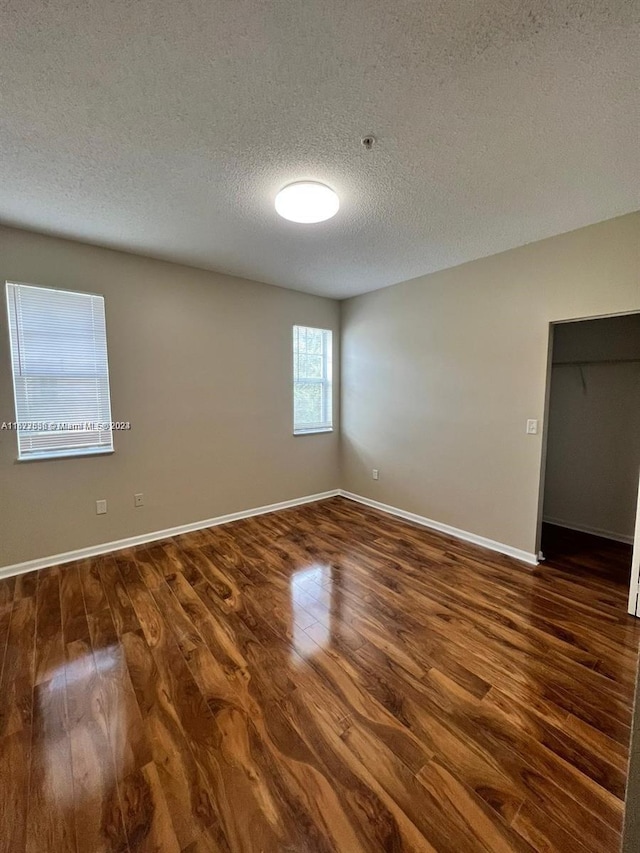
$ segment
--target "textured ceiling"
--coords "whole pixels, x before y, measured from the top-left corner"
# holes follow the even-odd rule
[[[3,0],[0,17],[0,221],[336,297],[353,295],[625,213],[637,207],[638,114],[635,87],[638,70],[634,1],[545,0],[524,4],[519,0],[179,0]],[[298,178],[325,181],[340,193],[342,208],[334,219],[312,227],[281,221],[272,204],[277,189]],[[370,132],[379,140],[369,153],[359,143]]]

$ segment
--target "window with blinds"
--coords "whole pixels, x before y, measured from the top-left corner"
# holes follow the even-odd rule
[[[12,427],[17,432],[18,456],[20,460],[101,453],[113,451],[104,302],[103,296],[15,283],[6,283],[16,420]]]
[[[300,434],[331,431],[333,425],[332,420],[332,331],[302,326],[293,326],[293,370],[294,434]]]

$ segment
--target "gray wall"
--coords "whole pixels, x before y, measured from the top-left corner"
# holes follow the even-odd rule
[[[289,290],[17,230],[0,227],[0,282],[11,280],[105,294],[113,419],[132,422],[132,431],[115,434],[115,454],[106,456],[18,463],[15,434],[0,430],[0,567],[337,488],[339,484],[338,434],[292,436],[292,324],[332,328],[338,359],[339,305],[334,301]],[[10,359],[3,294],[0,306],[0,421],[14,420]],[[102,497],[108,500],[108,514],[97,517],[94,502]],[[133,494],[144,492],[145,506],[134,509]]]
[[[342,479],[344,489],[535,554],[543,435],[525,435],[526,419],[544,417],[550,322],[640,310],[638,246],[640,214],[632,214],[348,300],[343,304]],[[373,482],[370,469],[379,468],[380,479]]]
[[[565,324],[555,326],[550,402],[544,510],[545,520],[628,541],[633,541],[640,462],[640,314]]]

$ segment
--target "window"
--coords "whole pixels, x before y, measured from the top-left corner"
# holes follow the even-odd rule
[[[22,460],[109,452],[113,450],[108,372],[104,301],[102,296],[13,283],[6,283],[18,447],[18,458]]]
[[[332,331],[301,326],[293,326],[294,405],[294,434],[301,434],[328,431],[332,430]]]

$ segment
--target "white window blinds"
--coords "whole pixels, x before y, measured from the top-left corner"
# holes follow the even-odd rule
[[[332,331],[302,326],[293,326],[294,416],[294,434],[328,431],[332,429]]]
[[[16,416],[14,428],[17,432],[19,459],[25,459],[80,455],[112,451],[112,437],[104,301],[102,296],[7,282],[7,298]]]

